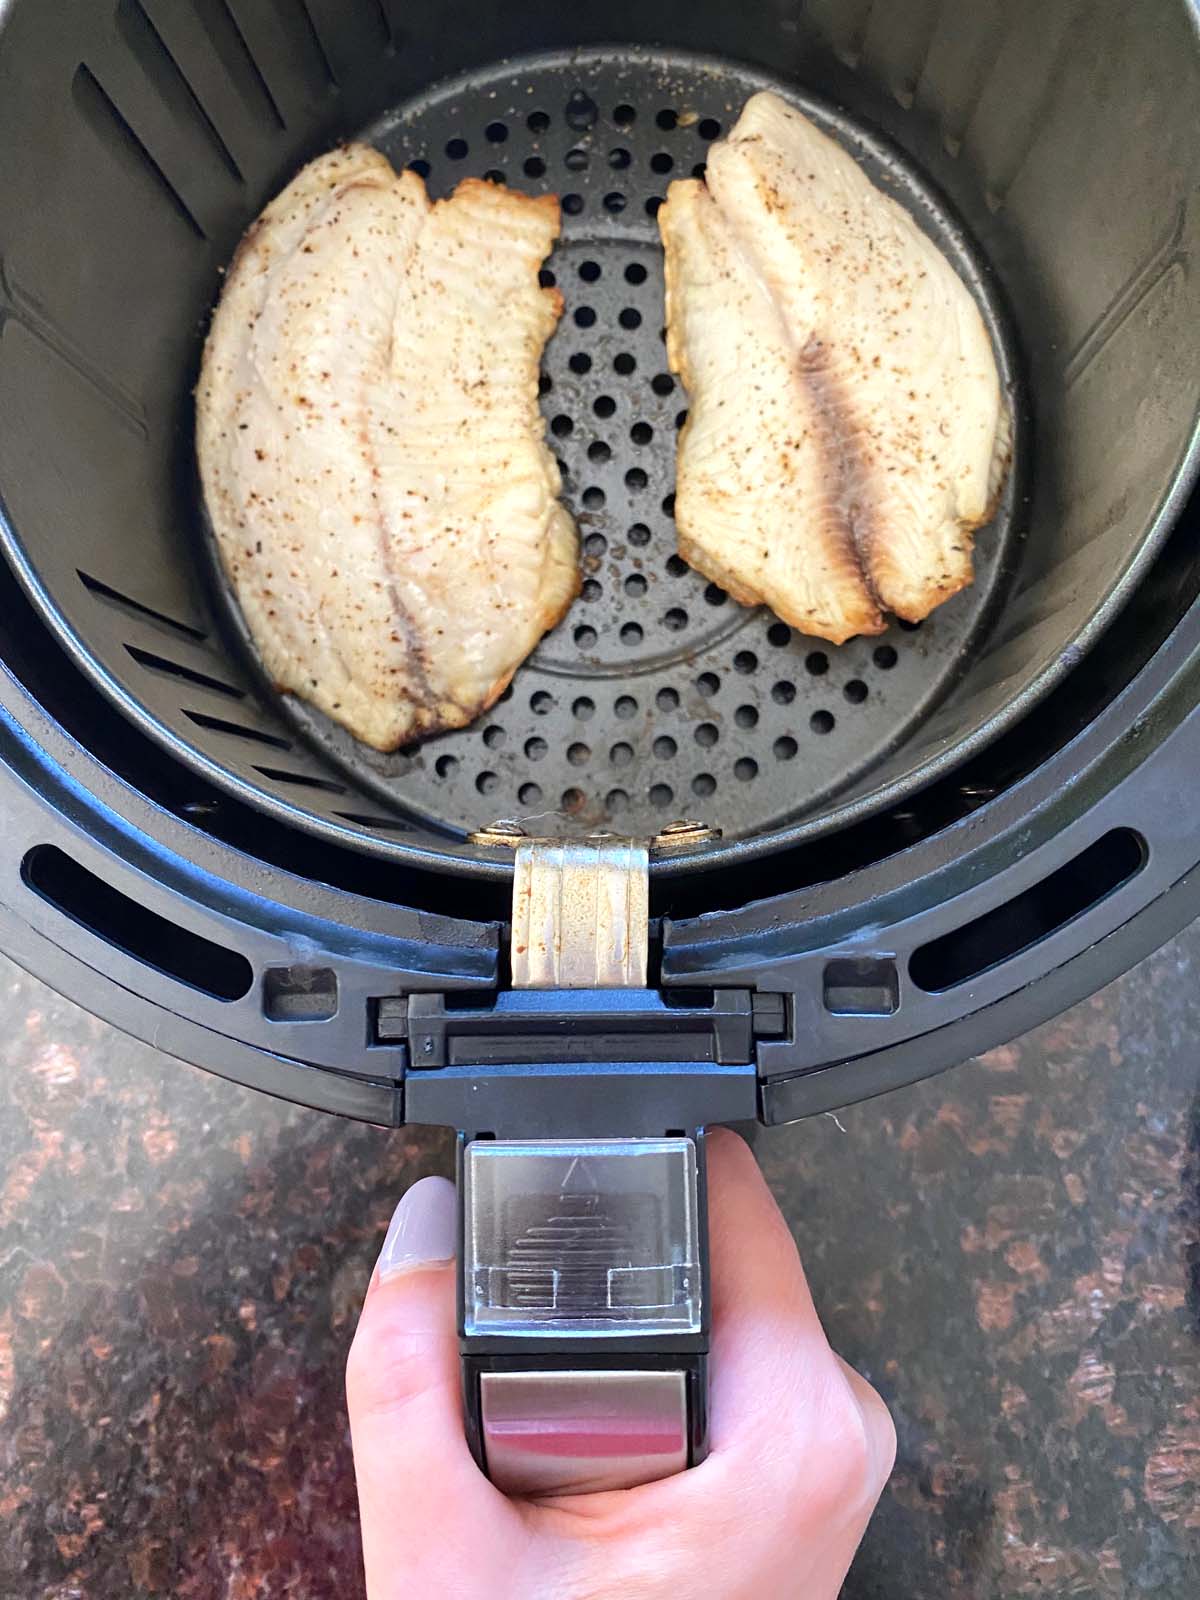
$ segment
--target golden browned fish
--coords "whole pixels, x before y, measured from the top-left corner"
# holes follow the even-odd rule
[[[1009,421],[990,340],[974,300],[946,259],[899,205],[875,188],[851,156],[777,95],[752,96],[730,136],[710,150],[705,187],[694,180],[673,184],[659,218],[667,252],[669,354],[691,395],[691,416],[680,442],[676,512],[682,556],[745,602],[764,601],[799,630],[836,641],[882,629],[884,609],[914,622],[972,581],[971,532],[991,515],[1009,456]]]
[[[198,450],[206,504],[228,575],[267,670],[279,686],[313,703],[376,749],[390,750],[417,737],[467,724],[501,694],[518,666],[567,609],[580,584],[575,525],[559,502],[560,474],[545,441],[537,400],[540,354],[562,311],[558,293],[540,288],[537,275],[560,229],[559,203],[469,179],[447,200],[430,203],[422,180],[365,146],[350,146],[311,163],[249,230],[230,271],[206,348],[198,396]]]

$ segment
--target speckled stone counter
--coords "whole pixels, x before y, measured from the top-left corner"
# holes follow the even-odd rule
[[[1195,1600],[1200,1587],[1200,936],[1195,928],[1103,994],[1021,1041],[936,1081],[813,1124],[762,1134],[758,1153],[797,1234],[833,1343],[878,1384],[894,1410],[901,1442],[897,1470],[846,1589],[850,1597],[1158,1596],[1158,1600]],[[353,1598],[360,1590],[353,1486],[341,1373],[360,1298],[393,1201],[413,1177],[447,1167],[451,1145],[439,1134],[382,1132],[282,1106],[204,1075],[123,1037],[4,963],[0,965],[0,1592],[8,1600]]]

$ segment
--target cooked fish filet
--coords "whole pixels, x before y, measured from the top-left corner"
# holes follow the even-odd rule
[[[695,247],[696,217],[705,215],[693,181],[673,184],[659,216],[668,258],[668,351],[692,398],[691,418],[681,437],[676,511],[682,555],[744,600],[762,599],[797,628],[835,641],[881,630],[883,609],[916,621],[972,581],[971,534],[993,511],[1010,452],[1009,420],[991,344],[977,306],[951,265],[902,208],[875,187],[850,155],[776,95],[752,96],[730,136],[710,149],[706,177],[708,205],[721,222],[723,251]],[[758,543],[730,533],[729,499],[748,490],[752,504],[738,514],[739,526],[760,528]]]
[[[681,442],[675,512],[681,556],[745,605],[764,601],[803,631],[840,642],[854,634],[879,632],[883,625],[878,606],[864,581],[829,460],[834,449],[828,418],[806,381],[781,312],[734,237],[730,224],[701,182],[693,179],[673,183],[659,217],[666,249],[668,357],[692,398]]]
[[[559,203],[469,179],[447,200],[430,203],[422,181],[365,146],[350,146],[315,161],[262,213],[235,257],[207,342],[198,394],[198,451],[206,504],[222,559],[266,669],[278,685],[313,703],[369,745],[386,751],[421,736],[467,724],[502,693],[516,668],[566,610],[580,585],[575,525],[559,502],[560,471],[544,440],[537,398],[540,354],[561,313],[561,296],[539,286],[538,273],[559,231]]]

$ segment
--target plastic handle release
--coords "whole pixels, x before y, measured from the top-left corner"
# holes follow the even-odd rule
[[[461,1148],[461,1346],[468,1436],[480,1464],[505,1492],[542,1495],[630,1487],[669,1475],[703,1459],[707,1438],[707,1300],[702,1138],[520,1141],[478,1140]]]

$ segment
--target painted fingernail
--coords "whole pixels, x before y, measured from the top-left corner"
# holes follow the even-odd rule
[[[454,1259],[457,1204],[454,1184],[443,1177],[426,1177],[413,1184],[400,1200],[391,1219],[378,1262],[380,1280],[385,1282],[405,1271],[426,1264]]]

